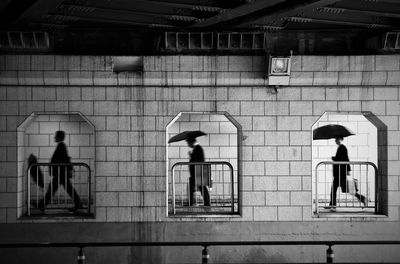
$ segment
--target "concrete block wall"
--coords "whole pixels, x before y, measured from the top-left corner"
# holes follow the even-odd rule
[[[164,239],[189,239],[184,233],[189,226],[199,232],[199,238],[216,239],[270,239],[270,234],[278,234],[273,238],[326,239],[337,237],[331,232],[348,235],[348,239],[368,239],[372,238],[393,239],[400,235],[398,228],[400,203],[400,162],[399,158],[400,114],[400,57],[396,55],[384,56],[293,56],[289,87],[267,87],[268,81],[265,77],[265,56],[145,56],[143,73],[125,73],[115,74],[111,72],[112,57],[99,56],[2,55],[0,62],[0,223],[18,223],[16,210],[17,142],[17,126],[32,112],[80,111],[96,126],[96,218],[85,222],[119,223],[124,222],[144,222],[154,228],[161,221],[167,229],[179,221],[178,227]],[[198,218],[167,218],[166,183],[165,127],[180,112],[198,112],[213,112],[227,111],[242,127],[241,156],[241,217]],[[380,156],[381,171],[388,180],[388,217],[312,218],[312,125],[325,111],[336,112],[372,112],[387,128],[387,133],[381,138],[387,147],[387,155]],[[234,222],[243,222],[246,227],[246,236],[221,231],[237,227]],[[155,238],[151,234],[142,232],[140,238],[133,235],[134,239]],[[190,223],[204,220],[213,222],[216,229],[202,223]],[[50,220],[59,222],[82,221],[68,219]]]

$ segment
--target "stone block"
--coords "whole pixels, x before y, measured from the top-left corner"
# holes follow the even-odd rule
[[[273,191],[277,190],[277,177],[273,176],[257,176],[253,177],[253,190],[258,191]]]
[[[121,72],[117,74],[116,75],[118,85],[123,86],[134,86],[139,85],[137,86],[143,85],[143,73],[141,72]]]
[[[85,85],[90,86],[94,84],[93,76],[93,72],[77,72],[71,71],[68,73],[68,77],[69,81],[68,80],[69,85]]]
[[[266,205],[271,206],[285,206],[290,205],[290,193],[288,192],[279,192],[275,191],[273,192],[267,192],[265,193],[266,199]]]
[[[386,104],[386,111],[387,115],[395,115],[400,113],[400,101],[387,101]],[[387,125],[389,125],[388,123]]]
[[[311,173],[311,165],[310,160],[306,160],[306,161],[291,161],[290,164],[290,175],[294,176],[299,175],[301,176],[308,175]],[[304,157],[303,156],[303,160],[305,160]]]
[[[383,87],[375,87],[374,90],[374,100],[388,100],[386,101],[394,100],[398,100],[399,98],[399,88]]]
[[[314,86],[331,85],[337,85],[338,83],[338,79],[339,73],[337,72],[314,72],[313,84]]]
[[[204,60],[203,56],[189,56],[183,55],[185,56],[179,56],[179,70],[181,71],[196,72],[201,72],[205,70],[204,65]]]
[[[68,85],[69,80],[68,77],[68,72],[60,71],[45,71],[44,74],[44,85]]]
[[[209,135],[210,145],[213,146],[229,146],[229,135],[227,134],[211,134]]]
[[[21,85],[39,85],[43,86],[44,84],[44,72],[42,71],[19,71],[18,74],[18,84]]]
[[[247,146],[254,145],[264,145],[264,132],[259,131],[255,132],[249,131],[245,131],[244,130],[242,139],[243,145]]]
[[[302,191],[302,181],[301,177],[297,176],[279,176],[278,179],[278,190]]]
[[[119,110],[118,103],[119,102],[113,101],[96,101],[98,102],[94,102],[94,114],[97,115],[118,115]]]
[[[277,122],[276,117],[264,116],[260,117],[258,116],[254,116],[253,119],[253,130],[260,130],[264,131],[269,130],[276,130]]]
[[[376,62],[375,63],[375,70],[378,71],[399,71],[400,69],[400,56],[396,55],[376,55],[375,58]]]
[[[351,71],[374,71],[375,69],[375,56],[350,56],[349,58],[350,64],[349,62],[350,70]]]
[[[17,76],[18,72],[16,71],[0,71],[0,85],[18,85],[19,82],[18,75]]]
[[[132,220],[132,209],[129,207],[108,207],[107,210],[107,222],[131,222]]]
[[[312,203],[311,192],[307,192],[303,191],[302,192],[298,192],[294,191],[296,192],[290,192],[290,205],[304,205],[304,206],[313,204]]]
[[[172,85],[177,86],[191,86],[192,84],[192,73],[190,72],[172,72]]]
[[[244,192],[242,193],[243,197],[243,202],[241,203],[245,206],[256,206],[265,205],[265,193],[263,192]]]
[[[320,116],[325,112],[334,112],[338,110],[338,102],[336,101],[314,101],[313,104],[313,115]],[[310,121],[315,122],[316,120],[316,118],[310,118]],[[312,123],[310,124],[308,124],[307,127],[310,125],[312,125]],[[303,117],[303,119],[302,122],[304,119]]]
[[[291,61],[291,71],[294,72],[298,72],[302,70],[302,56],[296,55],[298,56],[292,56]]]
[[[269,206],[271,207],[254,207],[254,221],[276,221],[277,219],[277,207],[273,207]]]
[[[361,102],[359,101],[339,101],[338,104],[338,110],[341,111],[361,111]]]
[[[130,161],[131,159],[131,147],[107,147],[107,160],[110,161]]]
[[[121,116],[117,117],[111,116],[113,117],[108,116],[106,119],[107,125],[107,130],[119,130],[117,131],[126,130],[131,130],[131,118],[128,116]]]
[[[277,119],[277,130],[301,130],[301,117],[294,117],[278,116]]]
[[[300,101],[301,99],[301,90],[300,88],[296,88],[282,87],[284,88],[279,88],[277,94],[277,100],[280,101],[292,100],[296,100]]]
[[[386,85],[400,85],[400,72],[398,71],[390,71],[388,72],[387,73],[387,80]]]
[[[36,70],[51,71],[55,69],[55,59],[54,55],[32,55],[31,58],[31,68],[32,70]]]
[[[349,93],[349,89],[346,87],[331,87],[326,89],[326,100],[348,100]]]
[[[387,79],[387,72],[362,72],[362,85],[386,85]]]
[[[253,160],[276,160],[277,156],[277,151],[276,147],[268,147],[261,146],[259,147],[253,147],[252,150],[252,154]]]
[[[131,184],[132,186],[131,178],[129,177],[125,177],[119,176],[117,177],[107,177],[107,190],[108,192],[113,191],[111,192],[117,191],[115,192],[127,191],[131,191]]]
[[[270,115],[274,116],[279,115],[289,115],[289,102],[276,102],[272,101],[270,102],[265,102],[265,115]]]
[[[252,65],[253,63],[253,57],[251,56],[228,56],[228,71],[253,71]]]
[[[302,71],[326,71],[327,69],[327,56],[302,56]]]
[[[277,146],[281,145],[282,146],[289,145],[289,132],[284,132],[266,131],[265,134],[265,145],[268,146]]]
[[[229,56],[215,56],[215,71],[228,71],[229,63]],[[205,66],[207,65],[205,62]]]
[[[325,100],[325,88],[315,87],[303,87],[301,90],[301,99],[304,100]]]
[[[240,85],[240,72],[217,72],[216,75],[216,84],[217,86],[234,85]]]
[[[281,175],[289,175],[289,162],[285,161],[266,161],[265,164],[265,175],[270,175],[274,176]],[[279,176],[278,179],[281,177],[283,176]]]
[[[228,100],[233,101],[239,101],[252,100],[252,89],[247,87],[230,87],[232,88],[228,88]]]
[[[118,192],[96,192],[96,206],[118,206]]]
[[[362,106],[361,104],[362,110],[363,111],[371,111],[373,114],[378,115],[385,115],[386,111],[386,102],[384,101],[362,101]]]
[[[350,70],[349,63],[350,65],[349,60],[350,62],[349,56],[327,56],[327,71],[348,71]]]
[[[357,87],[349,87],[349,100],[360,100],[364,101],[369,100],[373,100],[374,94],[374,88],[372,87],[361,87],[363,88]]]
[[[256,175],[264,175],[264,163],[259,161],[246,161],[242,163],[243,167],[243,175],[247,175],[251,176]]]
[[[201,88],[192,87],[186,88],[180,88],[180,100],[190,100],[199,101],[203,100],[203,89]]]
[[[93,102],[89,101],[70,101],[69,104],[69,111],[78,111],[85,115],[93,115]]]
[[[217,110],[220,111],[225,111],[229,113],[231,115],[240,115],[240,102],[219,101],[218,101],[217,102]]]
[[[361,85],[362,83],[362,72],[339,72],[339,76],[338,85]]]
[[[303,215],[302,211],[302,207],[278,207],[278,220],[281,221],[298,221],[302,220],[302,215]]]
[[[192,72],[192,86],[211,86],[215,84],[216,80],[216,73],[214,72]],[[211,70],[207,68],[206,68],[206,70]]]
[[[144,72],[143,75],[143,84],[146,86],[159,86],[157,85],[163,86],[167,85],[167,72],[160,72],[156,71],[158,72]]]
[[[255,101],[275,101],[276,99],[276,95],[273,89],[265,87],[260,88],[256,87],[255,87],[253,88],[252,89],[252,100]]]
[[[301,147],[285,147],[281,146],[277,148],[278,152],[278,160],[284,160],[288,161],[293,160],[301,160]]]
[[[96,144],[99,146],[114,146],[118,145],[118,132],[102,131],[98,131],[96,134]]]
[[[291,101],[290,104],[290,115],[303,115],[301,116],[308,115],[312,115],[313,110],[313,106],[312,101]]]
[[[291,71],[289,82],[290,86],[305,86],[312,85],[313,83],[314,76],[314,72],[303,72],[293,71],[292,73]]]
[[[143,203],[142,198],[142,193],[140,192],[119,192],[119,200],[118,205],[121,207],[129,206],[127,207],[136,206],[141,206]]]
[[[291,133],[290,131],[290,142],[289,140],[290,145],[295,146],[299,146],[304,145],[302,146],[307,146],[311,145],[311,141],[312,135],[311,131],[299,132],[292,131]]]
[[[266,58],[265,56],[253,56],[253,61],[252,66],[253,66],[252,70],[256,72],[266,72],[267,63]],[[292,68],[293,66],[293,59],[292,61]]]

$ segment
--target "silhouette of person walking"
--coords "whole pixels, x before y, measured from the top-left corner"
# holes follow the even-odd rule
[[[210,196],[209,191],[207,186],[209,181],[208,174],[209,170],[207,165],[195,165],[191,164],[193,165],[189,165],[190,175],[189,181],[190,191],[190,198],[189,205],[192,206],[195,204],[195,191],[199,190],[204,199],[204,206],[210,206]],[[195,138],[189,138],[186,140],[188,145],[193,150],[189,154],[190,158],[189,162],[204,162],[205,160],[203,148],[198,144]],[[200,178],[201,182],[195,177]],[[206,175],[206,177],[203,176]]]
[[[71,210],[75,212],[78,209],[82,207],[80,198],[78,194],[74,188],[71,183],[72,173],[72,165],[50,165],[50,172],[53,177],[51,184],[48,188],[45,195],[44,199],[41,200],[39,207],[43,211],[48,203],[49,203],[61,184],[67,192],[74,200],[74,208]],[[67,148],[64,142],[65,136],[65,131],[56,131],[54,139],[56,143],[58,143],[56,148],[53,154],[51,159],[51,163],[60,164],[67,163],[71,163],[68,155]]]
[[[329,204],[332,210],[335,210],[337,202],[336,201],[336,197],[337,190],[340,185],[342,192],[347,193],[349,192],[347,184],[347,175],[350,175],[351,168],[349,164],[333,164],[333,183],[331,193],[331,199]],[[346,147],[343,143],[343,137],[335,137],[335,142],[338,146],[337,150],[336,155],[332,157],[332,160],[336,162],[349,162],[348,152]],[[365,205],[366,197],[357,193],[353,195]]]

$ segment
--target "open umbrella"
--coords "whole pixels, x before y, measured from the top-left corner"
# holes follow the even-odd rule
[[[313,130],[313,140],[328,139],[330,139],[340,137],[345,137],[349,136],[354,135],[349,129],[341,125],[334,124],[330,124],[320,127],[319,127]]]
[[[185,131],[183,132],[178,134],[169,139],[168,143],[171,143],[180,141],[192,138],[196,138],[200,136],[207,135],[205,132],[199,131]]]

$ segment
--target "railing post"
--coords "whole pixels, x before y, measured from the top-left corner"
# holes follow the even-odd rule
[[[334,261],[334,255],[332,247],[334,245],[329,244],[328,246],[327,253],[327,259],[326,263],[333,263]]]
[[[80,247],[79,252],[78,250],[77,263],[80,264],[85,264],[86,261],[85,256],[83,251],[83,247]]]
[[[204,245],[204,249],[202,251],[202,264],[207,264],[210,257],[207,247],[207,245]]]

